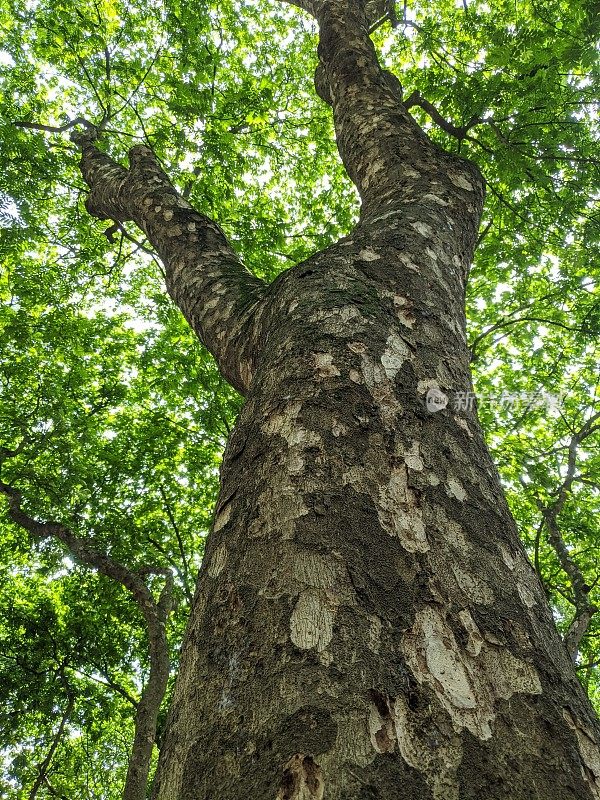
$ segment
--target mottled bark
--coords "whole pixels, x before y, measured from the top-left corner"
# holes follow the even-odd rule
[[[242,300],[248,279],[238,266],[228,274],[228,304],[211,294],[213,314],[195,327],[227,375],[235,375],[247,398],[224,455],[221,491],[198,585],[154,791],[155,800],[363,800],[380,797],[408,800],[486,798],[581,800],[600,796],[600,758],[597,723],[554,626],[539,581],[526,559],[474,411],[427,406],[426,398],[471,390],[464,315],[464,291],[483,204],[484,182],[475,166],[434,146],[403,107],[399,82],[381,70],[367,33],[371,20],[356,0],[308,0],[299,4],[316,16],[321,27],[316,90],[332,106],[340,155],[362,198],[361,220],[349,236],[283,274],[266,289],[253,289],[251,304]],[[138,202],[133,213],[118,186],[134,179],[123,172],[109,184],[85,165],[99,158],[89,143],[83,157],[84,174],[93,191],[90,210],[118,219],[135,218],[170,265],[178,253],[189,253],[188,268],[201,286],[205,257],[199,241],[190,250],[186,225],[164,239],[152,203]],[[181,304],[186,274],[170,271],[170,293]],[[216,347],[214,331],[230,331],[230,349]],[[169,188],[173,208],[194,214]],[[223,269],[235,262],[223,245]],[[207,275],[220,269],[217,256],[209,262]],[[138,174],[135,153],[128,175]]]
[[[81,171],[91,190],[85,205],[89,212],[100,219],[111,219],[119,222],[134,221],[145,233],[165,265],[167,289],[195,332],[215,357],[223,376],[244,395],[251,380],[253,355],[246,337],[248,319],[263,293],[263,283],[244,267],[217,224],[195,210],[172,186],[150,149],[140,144],[129,151],[129,169],[125,169],[94,146],[94,133],[86,129],[71,136],[81,149]]]

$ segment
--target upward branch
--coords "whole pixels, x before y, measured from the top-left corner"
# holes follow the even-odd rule
[[[418,207],[430,217],[434,228],[443,229],[454,216],[466,219],[462,249],[469,261],[476,241],[478,224],[484,196],[484,182],[476,166],[455,155],[442,150],[430,140],[404,106],[400,80],[380,66],[369,31],[378,14],[382,16],[388,4],[362,0],[287,0],[314,15],[319,25],[319,65],[314,79],[318,95],[332,106],[338,147],[347,172],[357,187],[362,201],[362,219],[372,219],[394,209],[403,213]]]
[[[167,289],[197,335],[214,356],[223,375],[239,392],[246,393],[251,379],[254,357],[253,339],[249,332],[252,313],[262,296],[263,283],[245,268],[217,224],[194,209],[173,187],[151,150],[145,146],[134,146],[129,153],[129,169],[123,167],[97,148],[93,132],[89,130],[72,134],[72,138],[82,151],[80,165],[83,176],[91,191],[85,204],[89,212],[100,219],[110,219],[122,223],[132,220],[143,230],[165,266]]]

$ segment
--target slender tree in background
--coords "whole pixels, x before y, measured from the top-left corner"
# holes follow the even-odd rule
[[[540,522],[533,547],[536,572],[528,562],[472,403],[453,402],[472,393],[470,364],[485,336],[528,316],[526,307],[484,330],[468,346],[465,313],[468,274],[476,248],[493,223],[480,232],[486,189],[480,169],[454,147],[441,148],[411,113],[425,112],[450,138],[463,143],[479,125],[501,140],[503,133],[485,113],[472,113],[461,126],[448,121],[417,87],[405,97],[398,77],[381,66],[370,36],[385,22],[399,23],[392,7],[352,0],[306,0],[296,4],[318,21],[317,95],[331,108],[339,156],[360,197],[360,217],[343,235],[267,281],[249,271],[217,222],[195,207],[188,187],[180,192],[147,142],[130,147],[127,164],[111,150],[110,108],[97,126],[83,118],[61,125],[26,124],[53,132],[68,131],[80,154],[89,215],[109,222],[108,237],[144,235],[161,262],[169,294],[218,366],[221,376],[245,399],[223,455],[218,498],[184,641],[175,690],[160,737],[160,755],[152,796],[157,800],[272,798],[298,800],[521,798],[600,798],[600,728],[573,666],[596,611],[585,572],[565,541],[561,519],[578,479],[594,484],[594,475],[577,470],[578,448],[598,431],[598,414],[590,412],[565,445],[566,469],[557,488],[540,483],[533,501]],[[97,543],[75,537],[70,527],[39,521],[24,510],[18,483],[27,482],[31,431],[22,426],[20,445],[4,449],[3,460],[18,465],[2,485],[13,522],[39,539],[55,536],[80,560],[126,586],[141,606],[152,654],[155,618],[164,637],[166,600],[155,601],[143,579],[167,569],[138,564],[133,572],[97,552]],[[542,532],[570,583],[566,598],[575,608],[560,639],[538,575]],[[175,515],[161,483],[162,504],[181,552],[176,560],[156,538],[155,545],[189,593],[189,566]],[[154,702],[142,772],[131,798],[143,795],[158,707]],[[47,773],[56,746],[38,771],[32,796],[43,786],[56,795]],[[73,689],[68,688],[64,719],[74,713]],[[167,644],[161,643],[163,689]]]

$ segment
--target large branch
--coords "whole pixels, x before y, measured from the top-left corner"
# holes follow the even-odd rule
[[[91,540],[77,536],[68,528],[57,522],[40,522],[23,511],[20,491],[0,480],[0,492],[8,498],[8,512],[11,519],[38,540],[54,538],[62,542],[77,561],[93,568],[124,586],[132,595],[145,620],[149,643],[150,674],[137,707],[134,725],[134,740],[123,793],[123,800],[144,800],[147,792],[148,780],[160,706],[165,693],[170,670],[168,643],[166,635],[166,622],[170,609],[173,580],[171,572],[162,568],[146,567],[136,572],[129,569],[100,551]],[[165,584],[157,603],[142,576],[151,573],[165,575]]]
[[[377,14],[387,13],[388,4],[355,0],[287,0],[312,14],[319,23],[319,64],[315,78],[317,93],[332,106],[338,145],[343,162],[361,197],[363,218],[375,215],[388,208],[406,208],[406,204],[429,204],[433,214],[440,215],[440,206],[466,206],[470,216],[478,225],[477,213],[483,204],[484,182],[476,166],[437,147],[415,121],[403,104],[402,88],[398,79],[380,65],[368,31]],[[471,230],[466,246],[474,246],[477,230]]]
[[[167,289],[200,339],[215,357],[222,374],[242,394],[249,388],[253,368],[254,354],[253,339],[250,333],[252,313],[263,294],[264,284],[246,269],[217,224],[194,209],[174,188],[150,149],[142,145],[133,147],[129,153],[129,169],[124,168],[95,146],[93,129],[71,134],[81,151],[80,170],[91,191],[85,205],[92,215],[121,223],[133,221],[143,230],[165,266]]]

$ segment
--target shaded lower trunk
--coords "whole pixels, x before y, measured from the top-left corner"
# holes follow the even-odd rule
[[[255,800],[400,798],[404,800],[486,798],[577,800],[599,796],[600,764],[594,718],[555,629],[539,581],[526,559],[473,410],[453,408],[453,394],[471,389],[463,317],[463,267],[429,217],[407,219],[405,212],[364,219],[352,236],[283,275],[270,288],[259,324],[262,347],[246,403],[225,452],[220,499],[200,578],[154,793],[155,800]],[[426,402],[428,394],[449,397],[446,408]]]

